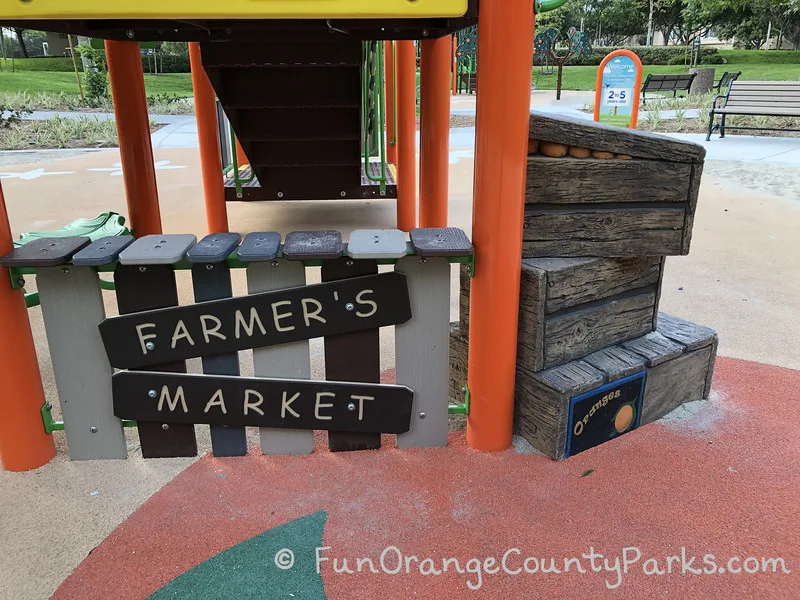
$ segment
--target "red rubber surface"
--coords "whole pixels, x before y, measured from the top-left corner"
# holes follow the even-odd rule
[[[273,527],[321,509],[329,513],[324,536],[327,557],[347,557],[352,569],[355,557],[371,557],[377,565],[383,548],[396,545],[407,556],[432,557],[440,569],[442,556],[458,558],[463,568],[469,558],[501,557],[508,548],[520,548],[523,557],[556,558],[556,565],[563,569],[563,558],[588,553],[590,546],[613,561],[627,545],[640,548],[643,557],[624,575],[618,589],[608,589],[604,581],[617,582],[615,572],[592,573],[589,559],[581,559],[586,574],[577,573],[575,565],[567,574],[484,574],[480,591],[470,591],[465,581],[477,582],[476,575],[452,573],[423,576],[413,564],[413,574],[335,574],[330,560],[323,567],[325,590],[329,599],[582,598],[800,599],[800,440],[800,372],[721,357],[718,362],[711,402],[690,420],[653,424],[561,463],[539,456],[506,453],[488,454],[467,449],[463,435],[453,435],[449,448],[433,450],[388,450],[341,454],[320,453],[299,457],[250,456],[224,459],[204,457],[159,491],[87,557],[53,597],[60,599],[143,599],[180,574],[222,550]],[[692,567],[703,569],[703,554],[714,554],[723,569],[730,556],[782,557],[791,573],[682,575],[680,561],[673,563],[673,574],[645,576],[641,564],[648,558],[657,558],[659,568],[667,569],[667,555],[681,555],[681,548],[698,557]],[[522,560],[514,556],[510,568],[521,567]]]

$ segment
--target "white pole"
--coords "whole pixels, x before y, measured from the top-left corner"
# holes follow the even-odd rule
[[[771,21],[768,24],[767,37],[765,46],[765,50],[769,50],[770,48],[771,34],[771,28],[772,26]]]
[[[646,45],[651,46],[653,42],[653,20],[654,4],[654,0],[650,0],[649,7],[648,27],[647,40]]]

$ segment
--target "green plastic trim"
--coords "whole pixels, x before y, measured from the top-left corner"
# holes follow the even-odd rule
[[[42,407],[41,412],[46,435],[58,430],[64,430],[64,425],[63,421],[54,421],[51,411],[52,406],[46,402]]]
[[[448,414],[459,414],[470,415],[470,392],[467,386],[464,386],[465,396],[465,402],[462,404],[448,404]]]
[[[29,308],[34,307],[40,305],[39,292],[33,292],[31,293],[25,293],[25,297],[26,307]]]
[[[41,412],[45,433],[50,434],[54,431],[63,431],[65,428],[64,422],[54,420],[52,416],[52,404],[46,403],[41,407]],[[128,428],[137,426],[137,422],[133,420],[128,420],[122,419],[122,426]]]
[[[548,12],[556,9],[564,5],[568,0],[535,0],[534,7],[534,13],[539,14],[543,12]]]
[[[393,88],[392,86],[393,93],[391,98],[394,118],[393,119],[392,136],[387,145],[396,146],[397,144],[397,74],[396,76],[397,69],[396,46],[395,41],[391,41],[392,49],[392,72]]]
[[[363,154],[365,175],[368,180],[379,183],[380,189],[380,196],[386,196],[387,169],[386,156],[386,142],[384,136],[384,122],[385,116],[383,86],[383,44],[379,42],[363,42],[364,56],[362,99],[363,112],[362,117],[364,136],[364,150]],[[374,81],[373,86],[375,98],[375,121],[373,125],[373,130],[378,138],[378,147],[370,149],[368,132],[369,112],[369,80]],[[373,178],[369,170],[371,154],[374,150],[378,150],[381,167],[381,175]],[[370,72],[371,54],[374,55],[375,67],[375,74],[372,78]],[[375,51],[371,50],[369,45],[375,43]]]
[[[230,167],[232,167],[236,193],[236,197],[240,200],[243,196],[242,187],[242,183],[248,183],[253,181],[255,177],[254,172],[251,167],[251,172],[249,177],[245,179],[241,178],[239,174],[239,166],[236,147],[236,137],[232,126],[230,129],[230,138],[232,161]]]

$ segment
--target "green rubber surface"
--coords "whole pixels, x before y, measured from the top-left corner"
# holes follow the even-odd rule
[[[326,512],[319,511],[264,532],[221,552],[179,576],[150,596],[149,600],[185,599],[200,600],[216,600],[222,598],[235,598],[239,600],[271,600],[284,599],[307,600],[326,600],[322,579],[316,571],[316,548],[323,546],[323,533],[327,516]]]

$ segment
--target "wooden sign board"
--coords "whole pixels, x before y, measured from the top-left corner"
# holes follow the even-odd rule
[[[157,423],[181,423],[302,429],[333,430],[337,431],[399,434],[409,430],[414,391],[404,386],[358,383],[222,376],[132,371],[122,371],[112,376],[114,413],[118,418]]]
[[[640,423],[646,373],[642,372],[617,380],[585,393],[574,397],[570,400],[566,451],[565,457],[571,456],[636,429]]]
[[[202,357],[326,336],[365,330],[402,323],[412,318],[406,278],[402,273],[391,272],[226,299],[136,313],[105,319],[99,328],[111,365],[118,368],[136,368],[198,357]]]

